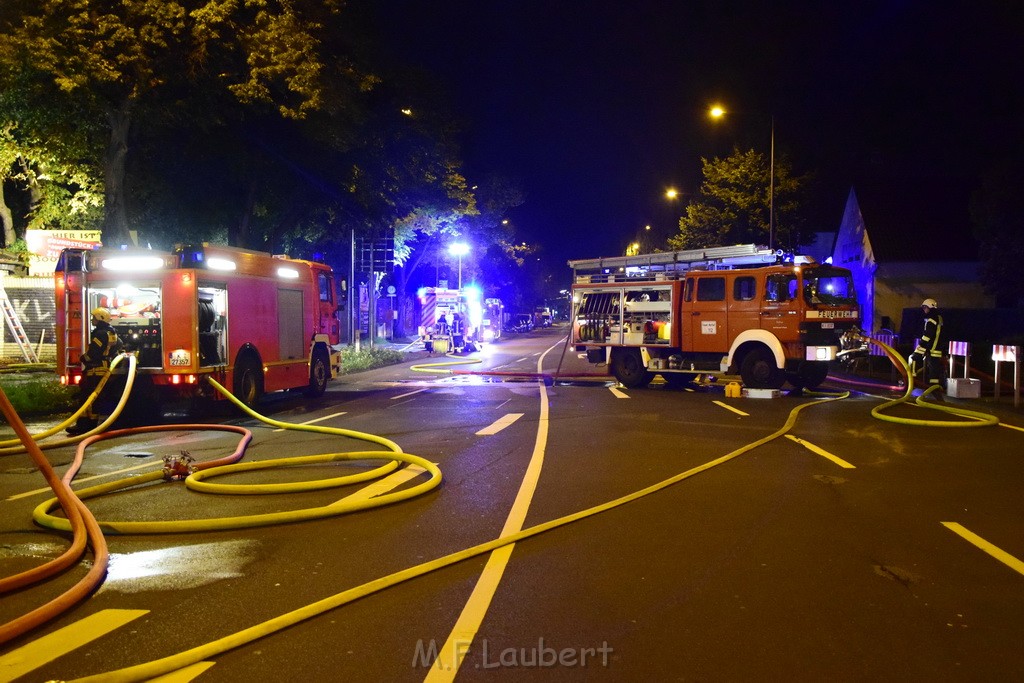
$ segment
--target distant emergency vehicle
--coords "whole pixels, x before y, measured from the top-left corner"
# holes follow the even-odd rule
[[[138,359],[136,387],[143,395],[208,396],[219,398],[202,377],[213,377],[251,407],[264,392],[303,388],[311,395],[321,395],[340,369],[339,334],[335,278],[329,265],[222,246],[205,244],[178,248],[174,252],[66,249],[62,252],[55,273],[58,373],[67,384],[80,382],[79,361],[89,341],[89,311],[100,305],[111,312],[113,328]]]
[[[778,389],[788,380],[793,386],[815,388],[826,379],[830,362],[837,357],[843,333],[859,326],[860,317],[852,277],[848,270],[746,245],[568,262],[574,271],[573,300],[573,341],[592,363],[607,363],[617,380],[628,387],[646,386],[657,373],[671,384],[684,384],[700,373],[739,374],[747,388]]]
[[[481,335],[484,315],[480,290],[475,287],[466,287],[460,290],[443,288],[423,287],[418,290],[416,309],[419,333],[422,339],[427,340],[437,335],[450,335],[453,322],[457,315],[462,324],[461,334],[466,342],[475,342],[482,341]],[[444,325],[448,328],[444,330],[439,325]]]

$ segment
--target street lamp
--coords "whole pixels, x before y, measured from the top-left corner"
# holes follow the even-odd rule
[[[449,254],[458,257],[458,289],[462,290],[462,257],[469,253],[470,249],[468,244],[458,242],[450,245],[448,249]]]
[[[769,249],[774,249],[774,173],[774,115],[771,119],[770,144],[770,176],[769,199]],[[723,118],[727,112],[721,105],[715,105],[710,108],[708,113],[711,118],[717,120]]]

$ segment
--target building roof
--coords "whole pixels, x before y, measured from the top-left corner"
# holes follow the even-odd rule
[[[979,257],[979,246],[973,234],[969,211],[972,188],[967,183],[941,178],[923,180],[916,178],[912,180],[891,179],[882,184],[863,183],[853,187],[870,242],[876,263],[923,261],[977,261]]]

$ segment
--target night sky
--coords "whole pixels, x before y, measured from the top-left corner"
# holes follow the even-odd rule
[[[528,200],[510,214],[524,238],[541,242],[552,261],[619,254],[645,224],[673,233],[681,208],[663,197],[668,186],[693,194],[700,181],[700,157],[726,156],[734,144],[768,153],[773,118],[777,154],[787,154],[797,172],[815,172],[811,218],[822,231],[837,229],[851,187],[857,191],[868,228],[882,240],[909,245],[922,239],[957,249],[969,227],[968,201],[981,173],[999,158],[1024,155],[1024,3],[1007,1],[771,2],[688,1],[576,2],[557,0],[411,2],[407,0],[375,0],[390,49],[402,58],[437,75],[466,126],[463,151],[467,177],[497,171],[518,179]],[[705,115],[712,102],[721,102],[733,113],[725,125],[712,123]]]

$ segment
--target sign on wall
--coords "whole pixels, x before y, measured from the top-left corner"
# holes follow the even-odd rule
[[[28,250],[31,254],[29,264],[29,276],[45,276],[52,275],[61,251],[66,248],[95,249],[101,246],[101,230],[51,230],[27,229],[25,238]]]

